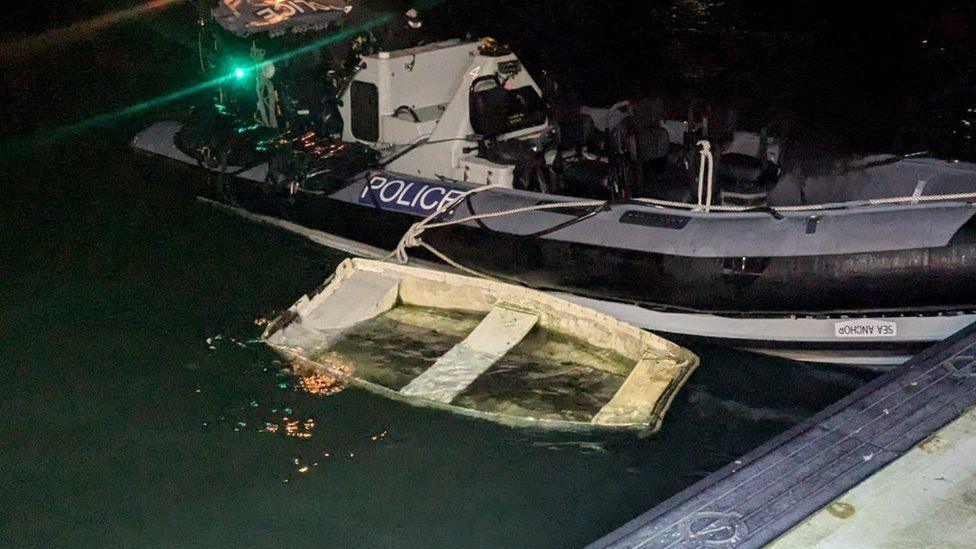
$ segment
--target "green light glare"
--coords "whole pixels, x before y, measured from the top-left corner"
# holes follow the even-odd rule
[[[265,62],[279,62],[347,39],[358,34],[389,23],[393,18],[392,14],[384,13],[370,20],[283,54],[250,66],[240,67],[232,73],[192,85],[165,95],[156,97],[115,111],[102,114],[68,125],[64,125],[49,133],[35,134],[27,138],[8,141],[3,144],[6,150],[0,148],[1,154],[22,146],[27,146],[91,128],[115,123],[127,117],[189,97],[224,84],[238,80],[237,71],[247,72],[258,68]],[[427,9],[443,3],[448,0],[418,0],[418,4]]]
[[[295,56],[322,48],[382,25],[387,23],[393,18],[391,14],[386,13],[362,24],[354,26],[298,48],[258,63],[238,68],[231,73],[178,90],[166,95],[156,97],[135,105],[130,106],[116,111],[95,116],[71,125],[61,127],[54,133],[59,134],[70,133],[115,122],[120,119],[185,98],[229,82],[238,80],[248,72],[256,70],[262,65],[267,62],[275,63],[289,59]]]

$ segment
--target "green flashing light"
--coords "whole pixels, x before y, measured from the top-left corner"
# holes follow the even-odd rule
[[[238,79],[242,79],[245,75],[245,70],[242,68],[236,68],[234,72],[234,76]]]

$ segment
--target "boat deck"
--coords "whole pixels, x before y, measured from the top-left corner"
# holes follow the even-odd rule
[[[857,516],[857,507],[841,498],[868,478],[898,460],[889,470],[861,486],[861,501],[873,498],[874,505],[900,503],[907,509],[924,509],[928,505],[946,505],[945,498],[929,501],[914,494],[914,489],[926,489],[903,478],[901,487],[889,490],[884,499],[878,499],[887,475],[919,475],[914,455],[938,438],[957,442],[965,456],[965,444],[971,445],[976,428],[962,416],[976,404],[976,325],[972,325],[879,378],[814,417],[652,509],[594,543],[592,547],[761,547],[778,539],[786,546],[844,543],[842,539],[832,540],[827,532],[810,530],[824,525],[822,513],[781,539],[786,533],[818,512]],[[897,512],[874,509],[890,520],[873,524],[877,541],[885,540],[906,526]],[[937,479],[959,477],[953,491],[976,483],[962,468],[967,460],[941,457],[944,467],[957,467]],[[848,526],[851,536],[865,530]],[[863,521],[870,521],[870,510],[865,511]],[[946,528],[967,529],[964,524]],[[942,514],[946,524],[952,515]],[[932,436],[954,421],[944,432]]]

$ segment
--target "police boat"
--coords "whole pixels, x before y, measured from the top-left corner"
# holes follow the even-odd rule
[[[553,102],[512,52],[493,41],[450,40],[393,51],[361,51],[338,91],[315,104],[301,104],[276,66],[293,62],[255,55],[255,69],[243,79],[258,92],[235,106],[225,84],[215,101],[195,108],[185,120],[157,122],[134,137],[135,148],[189,169],[196,193],[253,217],[355,244],[346,250],[366,256],[397,249],[401,260],[413,255],[558,295],[685,344],[716,344],[800,360],[882,367],[898,363],[976,320],[976,219],[976,166],[969,163],[890,155],[834,162],[807,172],[783,170],[784,134],[774,128],[751,133],[709,120],[693,108],[685,121],[667,120],[657,101],[632,101],[601,110]]]

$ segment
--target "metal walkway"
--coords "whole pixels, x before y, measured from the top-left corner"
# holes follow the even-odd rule
[[[760,547],[772,541],[920,443],[931,434],[960,417],[968,407],[976,406],[976,323],[927,350],[904,365],[880,377],[814,417],[671,498],[591,545],[595,547],[648,548],[720,547]]]

